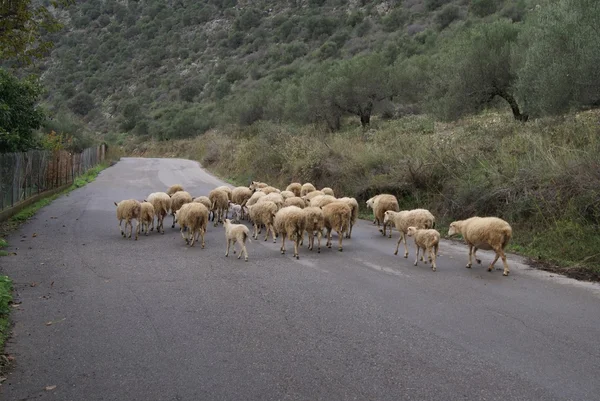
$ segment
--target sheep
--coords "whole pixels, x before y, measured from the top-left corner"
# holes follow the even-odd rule
[[[294,192],[289,191],[285,190],[286,191],[281,191],[280,194],[283,198],[285,200],[289,198],[294,197],[296,196]]]
[[[266,195],[265,193],[258,191],[260,192],[254,192],[250,198],[246,203],[246,206],[251,206],[257,203],[258,200]]]
[[[406,242],[406,234],[409,226],[413,226],[419,229],[430,229],[435,227],[435,218],[428,210],[424,209],[405,210],[405,211],[396,212],[389,210],[384,213],[384,224],[390,226],[390,235],[391,237],[392,222],[401,235],[398,241],[394,255],[398,255],[398,249],[401,242],[404,243],[405,250],[404,257],[408,258],[408,250]]]
[[[216,188],[215,189],[215,190],[219,190],[223,191],[227,193],[228,199],[230,201],[232,201],[232,190],[230,187],[226,186],[220,186]]]
[[[473,256],[479,265],[482,261],[475,256],[478,249],[491,250],[495,250],[496,256],[487,270],[491,272],[498,259],[501,258],[504,266],[503,276],[509,275],[509,269],[504,250],[512,237],[512,229],[509,223],[499,218],[493,217],[476,217],[478,216],[463,220],[455,221],[450,224],[448,235],[451,236],[458,234],[462,235],[469,246],[469,261],[466,267],[471,269]]]
[[[227,258],[229,253],[230,245],[233,244],[233,253],[236,254],[235,245],[237,243],[241,244],[241,249],[237,259],[240,259],[243,253],[245,262],[249,261],[248,260],[248,255],[247,250],[245,244],[249,236],[249,228],[242,224],[232,224],[229,219],[225,219],[223,226],[224,226],[227,243],[227,247],[225,255]]]
[[[229,207],[232,213],[232,219],[231,219],[233,223],[239,223],[242,219],[242,218],[244,207],[238,204],[232,203],[234,202],[229,202]]]
[[[232,190],[232,202],[241,206],[241,218],[244,219],[245,217],[245,209],[244,207],[248,201],[252,196],[252,192],[249,188],[245,187],[237,187]]]
[[[115,202],[114,203],[117,208],[116,213],[117,218],[119,221],[119,227],[121,234],[124,238],[127,238],[126,231],[127,233],[127,227],[129,224],[130,228],[128,239],[132,237],[133,225],[131,221],[133,219],[137,220],[135,240],[138,240],[139,229],[141,210],[141,204],[138,200],[132,199],[127,200],[123,200],[119,203]],[[125,233],[121,226],[123,220],[125,220]]]
[[[316,191],[316,189],[313,184],[310,183],[306,183],[301,186],[300,196],[302,197],[306,195],[311,192]]]
[[[199,236],[201,239],[201,248],[205,249],[205,240],[204,238],[208,224],[208,218],[209,210],[201,203],[194,202],[185,204],[176,212],[177,220],[180,226],[180,232],[184,240],[192,247]],[[184,232],[184,228],[187,228],[187,238]]]
[[[171,196],[171,212],[173,217],[172,228],[174,228],[177,221],[175,214],[184,204],[191,203],[193,200],[191,196],[188,192],[184,191],[178,191]]]
[[[229,205],[229,201],[228,197],[227,192],[218,189],[214,189],[209,192],[208,196],[211,203],[210,210],[213,212],[213,221],[216,215],[217,220],[214,224],[215,227],[218,226],[218,223],[222,223],[224,214],[226,216],[228,209]]]
[[[161,192],[156,192],[151,194],[145,199],[153,205],[154,210],[157,220],[157,225],[156,227],[157,231],[164,235],[164,219],[168,214],[171,208],[172,199],[167,193]],[[154,229],[154,217],[152,220],[152,226],[150,230],[153,231]]]
[[[379,228],[380,223],[383,223],[383,229],[380,229],[380,232],[382,232],[383,236],[386,236],[387,227],[388,223],[384,221],[384,215],[386,211],[390,211],[399,212],[399,205],[397,200],[395,196],[387,194],[382,194],[372,198],[367,201],[367,206],[373,208],[375,220]],[[390,225],[389,239],[391,237],[391,233],[392,229]]]
[[[359,205],[356,199],[351,197],[343,197],[345,198],[340,198],[336,200],[341,201],[346,203],[351,207],[351,211],[352,211],[350,220],[349,225],[349,229],[346,233],[346,238],[351,238],[353,226],[355,225],[358,217],[359,207]]]
[[[335,196],[333,189],[332,189],[328,187],[324,187],[326,188],[322,188],[321,191],[322,192],[327,195],[334,196]]]
[[[320,247],[322,235],[322,231],[324,227],[324,217],[323,210],[318,207],[308,207],[304,209],[305,219],[305,229],[308,235],[308,249],[312,251],[314,247],[314,239],[315,233],[317,234],[318,244],[317,253],[320,253],[321,247]]]
[[[332,245],[331,236],[332,229],[336,231],[338,236],[338,250],[343,252],[342,240],[344,233],[348,230],[352,212],[351,207],[345,202],[336,201],[328,204],[322,207],[324,218],[324,226],[327,230],[327,241],[326,246],[330,249]]]
[[[419,259],[419,252],[421,248],[423,252],[421,260],[427,263],[424,259],[425,254],[428,253],[428,258],[432,265],[432,270],[436,272],[436,257],[439,248],[440,234],[436,229],[419,229],[413,226],[407,228],[406,236],[414,237],[416,252],[416,258],[414,264],[416,267]]]
[[[145,226],[145,234],[147,237],[150,225],[154,223],[154,219],[155,211],[152,203],[148,202],[149,201],[145,201],[141,203],[140,218],[141,228],[143,232]]]
[[[279,193],[282,192],[277,188],[271,186],[267,186],[259,189],[260,191],[266,193],[264,194]]]
[[[276,193],[270,193],[260,198],[257,202],[257,203],[269,201],[273,202],[277,205],[278,209],[282,208],[284,204],[284,202],[283,198],[280,194]]]
[[[212,215],[211,208],[211,204],[210,199],[206,196],[200,196],[193,199],[193,202],[198,203],[200,203],[207,207],[207,208],[209,211],[209,221],[211,218],[211,213]]]
[[[268,187],[269,185],[265,183],[256,181],[252,181],[250,185],[249,184],[249,189],[253,192],[255,192],[260,189],[263,188]]]
[[[302,184],[298,183],[291,183],[286,187],[286,191],[290,191],[294,193],[295,196],[300,197],[301,195]]]
[[[313,198],[317,196],[320,196],[325,195],[322,191],[318,191],[316,190],[300,197],[306,201],[310,201]],[[308,206],[308,202],[307,203]]]
[[[276,242],[276,232],[273,226],[274,218],[278,210],[278,208],[276,204],[270,201],[266,201],[264,202],[260,202],[254,205],[248,206],[249,216],[253,223],[254,229],[253,238],[258,240],[259,227],[264,224],[266,228],[265,242],[268,239],[269,231],[271,231],[273,238],[273,242]]]
[[[275,230],[282,235],[282,240],[281,253],[285,255],[285,241],[287,237],[294,241],[294,256],[299,259],[298,247],[305,228],[305,217],[303,210],[295,206],[288,206],[281,209],[276,213],[274,223]]]
[[[317,195],[319,196],[314,196],[313,198],[306,201],[307,205],[307,206],[316,207],[321,207],[336,201],[336,198],[330,195]]]
[[[184,190],[183,186],[176,184],[169,187],[166,193],[170,196],[171,196],[177,192],[181,191],[185,191]]]
[[[305,201],[301,198],[296,196],[285,199],[284,203],[284,207],[287,206],[296,206],[302,209],[304,209],[306,205]]]

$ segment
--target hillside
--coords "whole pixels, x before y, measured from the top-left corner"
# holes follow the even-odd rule
[[[386,63],[391,64],[398,58],[426,53],[432,49],[436,40],[455,25],[481,18],[494,19],[502,17],[520,20],[525,12],[525,3],[521,1],[408,0],[402,1],[244,1],[226,0],[194,1],[190,0],[168,1],[155,0],[107,1],[81,1],[58,14],[67,28],[52,37],[56,44],[49,60],[40,65],[44,84],[48,90],[46,105],[54,113],[72,113],[81,118],[92,131],[101,133],[128,132],[160,138],[178,138],[196,135],[221,122],[240,120],[240,111],[231,109],[238,99],[264,86],[299,79],[315,65],[377,51],[385,55]]]

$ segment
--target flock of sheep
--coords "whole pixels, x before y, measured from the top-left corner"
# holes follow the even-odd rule
[[[116,203],[121,236],[131,238],[133,233],[132,219],[137,221],[135,236],[136,241],[141,229],[146,235],[155,228],[164,235],[164,220],[170,212],[173,217],[172,228],[178,223],[180,227],[180,233],[188,245],[193,246],[196,241],[201,240],[201,248],[205,247],[204,237],[211,217],[215,227],[220,223],[224,225],[227,244],[225,257],[237,242],[241,248],[238,257],[248,260],[248,253],[245,245],[250,233],[249,227],[239,222],[246,219],[253,224],[252,238],[257,239],[264,226],[266,242],[270,232],[275,243],[278,236],[282,236],[281,253],[285,253],[285,241],[289,238],[294,244],[294,256],[299,259],[299,247],[303,245],[305,231],[308,239],[308,250],[314,250],[315,236],[317,240],[317,252],[320,253],[322,234],[326,231],[326,247],[332,248],[332,231],[337,232],[339,252],[343,250],[343,238],[351,238],[353,227],[358,217],[359,205],[356,199],[348,197],[336,198],[331,188],[316,189],[311,183],[292,183],[283,191],[264,183],[253,181],[249,187],[237,187],[232,189],[226,186],[217,187],[207,195],[194,198],[180,185],[173,185],[165,192],[151,193],[142,203],[132,198]],[[414,266],[420,260],[426,262],[425,255],[435,271],[440,238],[440,234],[435,228],[435,218],[427,209],[418,209],[401,211],[396,197],[388,194],[380,194],[366,201],[366,205],[373,210],[375,218],[373,222],[384,236],[392,237],[392,225],[400,234],[394,255],[398,253],[400,242],[404,243],[404,258],[408,257],[407,237],[414,237],[416,256]],[[504,250],[512,236],[512,229],[506,221],[493,217],[473,217],[451,223],[448,234],[453,235],[461,234],[469,246],[469,262],[466,267],[471,268],[473,258],[480,264],[476,255],[477,249],[494,250],[497,255],[487,270],[491,272],[498,259],[502,259],[505,277],[510,273]],[[232,220],[227,218],[231,210]],[[121,226],[125,220],[125,232]]]

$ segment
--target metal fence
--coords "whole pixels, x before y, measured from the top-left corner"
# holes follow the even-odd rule
[[[107,147],[103,144],[97,147],[88,148],[80,153],[71,153],[63,150],[59,151],[32,150],[21,153],[0,153],[0,211],[12,207],[25,200],[40,193],[72,183],[76,178],[105,159]]]

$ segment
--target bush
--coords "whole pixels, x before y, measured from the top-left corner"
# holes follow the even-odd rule
[[[472,0],[469,8],[470,12],[479,17],[484,17],[492,14],[497,11],[497,0]]]
[[[453,22],[460,17],[460,11],[459,7],[453,4],[449,4],[444,6],[440,11],[436,13],[435,18],[436,23],[439,25],[440,29],[444,29],[450,25]]]
[[[397,30],[404,26],[408,18],[406,13],[401,7],[395,8],[385,16],[383,17],[381,21],[385,31],[392,32]]]
[[[69,101],[68,106],[72,112],[78,115],[83,116],[87,115],[95,106],[93,97],[87,93],[81,92],[76,95]]]
[[[452,1],[453,0],[425,0],[425,8],[431,11],[435,10]]]

